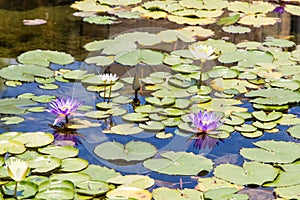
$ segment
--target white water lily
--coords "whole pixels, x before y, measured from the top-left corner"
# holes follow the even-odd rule
[[[11,178],[17,182],[19,182],[23,180],[26,176],[29,170],[29,166],[28,162],[25,161],[21,159],[14,157],[10,157],[6,162],[7,169],[9,174]]]
[[[203,62],[207,61],[208,60],[212,60],[218,57],[215,55],[214,54],[215,48],[214,48],[211,46],[199,44],[194,44],[189,46],[189,49],[191,53],[194,58],[194,59],[201,60]]]
[[[119,78],[116,74],[106,73],[105,74],[101,74],[100,76],[103,81],[106,82],[106,81],[111,82],[117,81]]]

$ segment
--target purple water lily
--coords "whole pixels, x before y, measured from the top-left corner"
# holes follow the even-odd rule
[[[197,113],[192,113],[189,115],[189,119],[191,120],[193,124],[196,128],[196,131],[199,133],[210,133],[210,132],[215,130],[224,123],[221,121],[221,117],[217,116],[214,112],[201,111]]]
[[[280,14],[283,14],[285,10],[284,6],[278,6],[272,11]]]
[[[64,98],[58,98],[50,103],[50,105],[51,109],[45,110],[48,112],[57,115],[57,117],[54,122],[53,125],[54,125],[60,122],[64,119],[66,120],[66,123],[68,123],[68,116],[73,115],[78,108],[82,105],[82,102],[80,102],[76,99],[74,99],[69,97],[65,100]]]

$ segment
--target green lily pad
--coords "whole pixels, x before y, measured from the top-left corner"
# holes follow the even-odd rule
[[[287,131],[291,136],[295,138],[300,139],[300,124],[293,126],[288,129],[287,130]]]
[[[282,113],[280,112],[271,112],[268,114],[263,111],[255,111],[251,113],[253,114],[252,115],[257,119],[263,122],[268,122],[276,120],[280,118],[281,116],[282,118]]]
[[[39,186],[39,192],[52,188],[52,189],[55,188],[67,188],[69,189],[74,190],[75,188],[74,184],[70,181],[66,180],[60,180],[56,179],[50,180],[47,179],[46,181],[40,183]]]
[[[18,183],[17,192],[17,199],[26,199],[34,196],[38,189],[38,186],[35,184],[31,182],[26,181],[22,181]],[[3,190],[3,193],[10,196],[13,196],[14,194],[15,184],[16,186],[15,182],[10,182],[2,186]]]
[[[62,161],[61,168],[60,170],[64,172],[73,172],[80,171],[87,167],[88,165],[88,161],[84,159],[80,158],[66,158],[68,159],[63,159]]]
[[[268,141],[258,141],[253,144],[260,148],[243,148],[240,150],[240,154],[244,157],[248,159],[262,162],[283,163],[289,163],[299,159],[300,151],[300,144],[292,142],[278,141],[270,141],[266,140]]]
[[[242,125],[245,121],[246,120],[238,116],[231,115],[227,118],[224,118],[224,124],[237,126],[238,125]]]
[[[160,132],[156,134],[155,137],[161,139],[167,139],[173,137],[173,134],[171,133]]]
[[[59,86],[55,84],[50,83],[48,84],[39,85],[38,87],[42,89],[49,90],[54,90],[59,88]]]
[[[99,145],[95,147],[94,152],[95,154],[104,159],[109,160],[119,160],[133,161],[144,160],[155,155],[156,151],[157,151],[155,147],[149,143],[138,141],[131,141],[124,145],[120,143],[116,142],[106,142]]]
[[[300,87],[300,85],[298,81],[290,80],[282,79],[277,80],[275,81],[270,84],[271,86],[280,88],[294,90],[298,90]]]
[[[165,55],[160,52],[147,49],[138,49],[136,50],[135,50],[118,55],[116,55],[115,60],[117,62],[124,65],[134,66],[140,63],[144,63],[150,65],[157,65],[162,64],[162,63],[164,56]]]
[[[192,189],[190,189],[186,188],[181,190],[177,189],[173,189],[164,187],[160,187],[153,190],[153,198],[157,200],[164,199],[181,200],[185,200],[191,199],[189,200],[196,199],[202,199],[203,193],[199,191]]]
[[[110,186],[106,182],[94,181],[88,180],[90,181],[84,181],[77,185],[76,192],[77,193],[81,194],[94,196],[95,195],[100,195],[104,194],[108,191],[110,190]]]
[[[273,181],[276,177],[278,173],[278,169],[277,169],[270,165],[256,162],[244,162],[242,167],[231,164],[222,164],[216,167],[214,171],[214,175],[217,177],[230,182],[233,183],[240,185],[246,185],[250,184],[261,185],[266,182]]]
[[[113,63],[114,59],[113,61],[113,58],[105,56],[97,56],[95,57],[90,57],[86,59],[85,58],[85,62],[88,64],[92,64],[94,63],[98,66],[107,66]]]
[[[160,112],[160,114],[171,117],[175,117],[180,116],[186,114],[186,112],[184,110],[172,108],[167,108],[163,110]]]
[[[90,112],[86,112],[85,115],[86,117],[94,119],[104,119],[109,117],[111,115],[106,111],[88,111]]]
[[[16,117],[16,116],[14,117],[6,117],[0,118],[0,121],[4,121],[1,123],[8,125],[14,124],[18,124],[24,121],[25,119],[21,117]]]
[[[35,78],[35,77],[39,77],[48,78],[53,76],[53,71],[47,68],[35,65],[10,65],[10,66],[3,68],[0,71],[0,76],[5,79],[10,80],[14,80],[26,82],[33,82]]]
[[[119,22],[114,20],[118,19],[116,17],[106,16],[90,16],[92,17],[87,17],[82,20],[85,22],[86,22],[94,24],[106,25],[111,24],[119,23]]]
[[[144,105],[140,105],[135,108],[135,112],[140,113],[145,113],[147,114],[160,112],[162,109],[163,108],[159,108],[151,105],[146,104]]]
[[[62,159],[74,157],[78,155],[79,151],[77,148],[70,146],[46,146],[48,147],[40,148],[38,150],[39,152],[45,154],[46,154],[57,157],[58,158]]]
[[[241,135],[245,136],[243,137],[251,138],[255,138],[259,137],[263,135],[263,132],[259,130],[255,130],[257,131],[249,132],[241,132]]]
[[[145,99],[147,102],[157,106],[163,106],[170,105],[175,103],[175,99],[170,97],[165,97],[161,99],[160,99],[156,97],[146,97]]]
[[[87,167],[87,168],[80,172],[87,174],[91,177],[91,180],[101,181],[106,182],[110,179],[114,177],[122,175],[120,173],[115,171],[114,169],[110,169],[106,167],[104,167],[97,165],[92,164]]]
[[[268,122],[262,123],[258,121],[254,121],[252,125],[260,129],[263,129],[270,130],[276,127],[277,125],[277,123],[275,122]]]
[[[45,146],[49,144],[54,141],[54,137],[51,133],[41,132],[26,132],[28,133],[24,133],[15,137],[14,140],[16,140],[23,143],[26,147],[35,148]]]
[[[204,171],[209,172],[212,168],[213,162],[209,159],[208,159],[201,155],[196,155],[192,153],[182,152],[176,152],[168,151],[161,154],[162,158],[158,158],[150,159],[144,161],[143,165],[147,168],[153,171],[165,174],[176,175],[195,175],[199,173]],[[190,164],[193,163],[193,165]]]
[[[248,124],[243,124],[240,126],[235,126],[235,129],[240,132],[254,132],[258,129],[252,125]]]
[[[125,120],[135,122],[139,122],[148,121],[149,119],[147,118],[148,114],[138,113],[128,113],[124,115],[121,117]]]
[[[236,194],[239,190],[235,188],[230,188],[222,187],[224,188],[219,188],[210,190],[204,193],[204,197],[208,199],[212,199],[225,200],[229,199],[244,200],[248,200],[249,198],[247,194]]]
[[[225,67],[219,66],[215,66],[217,67],[213,67],[213,69],[208,72],[209,77],[214,78],[220,77],[227,78],[234,78],[238,76],[239,72],[236,70]]]
[[[74,199],[74,190],[67,188],[51,188],[47,189],[37,193],[35,197],[37,198],[44,199],[66,199],[66,200],[70,199]]]
[[[281,105],[290,103],[299,102],[300,96],[300,92],[282,89],[272,88],[268,88],[270,89],[263,89],[250,91],[250,92],[244,95],[247,97],[258,97],[252,100],[251,101],[251,102],[260,104],[269,105]]]
[[[30,171],[37,173],[44,173],[49,172],[55,169],[60,167],[61,165],[61,159],[55,157],[49,156],[39,156],[34,159],[30,160],[29,165],[29,166],[32,170]]]
[[[9,81],[5,81],[5,85],[13,87],[21,86],[23,83],[19,81],[7,80]]]
[[[200,177],[197,179],[199,183],[198,184],[196,187],[197,187],[197,189],[203,192],[204,192],[208,191],[212,189],[225,188],[234,188],[238,190],[244,189],[243,188],[243,186],[239,186],[235,184],[233,184],[224,180],[215,177],[203,178]]]
[[[73,70],[68,72],[67,72],[63,74],[63,78],[67,79],[80,80],[86,75],[87,71],[79,70]]]
[[[223,26],[222,29],[224,32],[235,34],[243,34],[251,32],[251,29],[247,27],[241,26],[235,26],[231,25],[233,26]]]
[[[162,122],[152,121],[147,121],[149,122],[145,122],[145,124],[140,123],[139,126],[141,128],[146,130],[159,131],[165,128],[164,124]]]
[[[50,176],[50,181],[58,179],[56,180],[67,180],[73,182],[75,186],[76,185],[82,183],[82,182],[91,180],[91,177],[87,174],[80,172],[76,172],[72,173],[66,173],[54,174]]]
[[[138,199],[151,200],[152,198],[152,194],[147,190],[141,189],[141,188],[126,186],[121,186],[117,188],[110,191],[106,194],[106,197],[109,199],[114,199],[120,197],[120,198],[125,200],[126,199],[130,200],[133,199]]]
[[[26,151],[26,148],[22,142],[15,140],[11,139],[5,140],[7,139],[1,139],[0,142],[0,155],[2,155],[8,152],[14,154],[20,154]]]
[[[299,196],[300,184],[296,185],[287,187],[279,187],[274,189],[276,194],[285,199],[297,199]]]
[[[112,133],[123,135],[128,135],[141,133],[144,130],[138,127],[133,124],[128,124],[124,123],[126,124],[120,124],[112,127],[111,129]]]
[[[74,62],[74,58],[71,55],[61,52],[46,50],[38,50],[40,49],[36,50],[30,51],[24,53],[19,56],[18,57],[18,61],[24,64],[30,64],[44,66],[49,66],[50,62],[57,64],[64,65]]]
[[[140,188],[145,189],[149,188],[154,185],[155,182],[154,179],[150,178],[149,176],[137,175],[126,175],[124,176],[117,176],[110,179],[107,182],[118,185],[123,185],[127,186],[136,187]]]
[[[45,107],[41,106],[35,106],[37,107],[32,107],[27,109],[28,112],[44,112],[45,111]]]

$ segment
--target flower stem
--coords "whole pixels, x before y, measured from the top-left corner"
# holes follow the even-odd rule
[[[18,182],[16,181],[14,192],[14,198],[18,199],[17,198],[17,190]]]
[[[104,81],[104,95],[103,99],[104,97],[104,101],[105,103],[106,95],[106,81]]]
[[[200,89],[201,89],[202,81],[202,68],[206,60],[201,60],[201,63],[199,67],[200,69],[200,74],[199,79],[197,84],[197,88]]]
[[[67,123],[68,125],[69,121],[68,116],[65,116],[66,125]]]
[[[108,102],[109,102],[111,97],[112,91],[112,81],[110,81],[110,86],[109,91]]]

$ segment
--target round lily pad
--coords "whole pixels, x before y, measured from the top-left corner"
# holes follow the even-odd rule
[[[300,139],[300,125],[296,125],[291,127],[287,130],[287,131],[291,136],[295,138]]]
[[[150,178],[149,176],[139,175],[127,175],[123,176],[117,176],[110,179],[107,182],[119,185],[124,185],[128,186],[141,188],[144,189],[149,188],[154,185],[155,182],[154,179]]]
[[[74,172],[82,170],[88,166],[88,161],[84,159],[80,158],[66,158],[68,159],[63,159],[62,161],[61,168],[60,170],[64,172]]]
[[[144,160],[155,155],[156,151],[157,151],[155,147],[149,143],[138,141],[131,141],[124,145],[120,143],[116,142],[106,142],[96,146],[94,150],[95,154],[104,159],[109,160],[122,160],[131,161]]]
[[[87,174],[80,172],[75,172],[73,173],[66,173],[54,174],[50,176],[50,181],[58,179],[59,180],[68,180],[74,183],[74,185],[76,185],[82,183],[82,182],[91,180],[91,177]]]
[[[106,182],[110,179],[114,177],[122,175],[120,173],[115,171],[114,169],[110,169],[106,167],[103,167],[98,165],[90,164],[87,168],[80,172],[83,173],[84,173],[88,175],[93,179],[90,180],[102,181]]]
[[[128,113],[124,115],[121,117],[125,120],[135,122],[139,122],[148,121],[149,119],[147,118],[148,114],[136,113]]]
[[[119,187],[108,192],[106,195],[109,199],[117,197],[123,197],[126,199],[133,199],[146,200],[150,200],[152,199],[152,195],[149,191],[139,188],[135,187],[124,186],[120,187]]]
[[[66,199],[66,200],[70,199],[74,199],[74,190],[67,188],[51,188],[47,189],[37,193],[35,197],[37,198],[44,199]]]
[[[140,123],[139,126],[139,127],[144,129],[147,130],[158,131],[164,129],[165,127],[163,123],[154,121],[147,121],[149,122],[145,122],[145,124]]]
[[[208,159],[201,155],[196,155],[192,153],[182,152],[176,152],[168,151],[161,154],[162,158],[158,158],[150,159],[144,161],[143,165],[147,168],[153,171],[165,174],[174,175],[196,175],[200,172],[204,171],[209,172],[212,168],[213,162],[209,159]],[[192,165],[190,164],[193,163]]]
[[[99,195],[105,194],[108,191],[110,190],[110,186],[106,182],[96,181],[88,180],[90,181],[85,181],[78,184],[76,189],[76,193],[87,195],[92,195],[90,196]]]
[[[9,139],[11,140],[1,139],[0,142],[0,155],[5,154],[7,152],[14,154],[20,154],[26,151],[26,148],[23,143],[17,140]]]
[[[76,148],[71,146],[46,146],[48,147],[40,148],[38,150],[39,152],[45,154],[51,155],[61,159],[63,159],[77,156],[79,152],[80,151]]]
[[[257,119],[263,122],[268,122],[273,121],[279,119],[282,115],[282,113],[281,112],[277,112],[273,111],[269,113],[268,114],[263,111],[256,111],[252,112],[252,115]]]
[[[61,160],[58,158],[50,156],[39,156],[34,159],[30,160],[29,165],[29,166],[32,170],[30,171],[34,172],[39,173],[44,173],[49,172],[55,169],[60,167],[61,165]]]
[[[197,199],[201,199],[203,195],[203,193],[197,190],[193,189],[186,188],[184,189],[173,189],[165,187],[161,187],[153,190],[153,198],[157,200],[169,199],[176,200],[190,199],[191,200]]]
[[[136,126],[133,125],[135,124],[128,124],[124,123],[126,124],[120,124],[112,127],[111,129],[112,133],[123,135],[128,135],[141,133],[144,130]]]
[[[54,138],[52,134],[51,133],[41,132],[26,132],[28,133],[24,133],[15,137],[14,140],[16,140],[23,143],[26,147],[35,148],[45,146],[53,142]]]
[[[34,183],[27,181],[22,181],[18,183],[17,192],[17,199],[26,199],[34,196],[38,189],[38,185],[37,185]],[[11,196],[15,195],[14,194],[15,184],[16,186],[15,182],[11,182],[13,181],[10,182],[6,184],[2,187],[3,189],[4,194]]]

